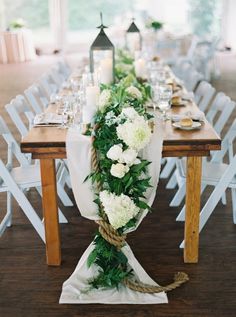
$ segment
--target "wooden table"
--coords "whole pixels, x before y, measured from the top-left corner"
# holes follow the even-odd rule
[[[200,130],[188,131],[184,131],[173,128],[170,121],[166,121],[161,125],[164,132],[163,157],[187,157],[186,203],[184,261],[187,263],[198,263],[199,227],[200,197],[201,183],[202,157],[209,155],[211,150],[220,150],[221,141],[211,125],[206,120]],[[55,166],[55,159],[62,158],[66,158],[65,139],[66,141],[66,130],[60,129],[56,127],[36,127],[31,129],[26,137],[24,137],[21,143],[21,150],[25,153],[32,153],[33,159],[40,159],[41,175],[42,183],[44,219],[46,235],[46,242],[47,264],[57,266],[61,264],[61,255],[60,236],[58,218],[57,196]],[[193,112],[199,110],[195,104],[190,104],[185,107],[172,107],[172,113],[179,114],[189,110]],[[49,111],[55,111],[52,105]]]

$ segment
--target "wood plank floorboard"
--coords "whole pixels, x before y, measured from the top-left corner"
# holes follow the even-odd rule
[[[92,240],[96,226],[93,222],[82,218],[76,208],[60,206],[70,223],[61,225],[62,255],[62,267],[47,267],[45,260],[45,247],[23,214],[15,201],[13,207],[14,211],[13,226],[8,228],[0,240],[0,317],[75,317],[79,316],[94,317],[180,317],[236,317],[236,228],[232,220],[232,211],[230,195],[227,195],[228,206],[224,206],[220,202],[200,236],[200,256],[198,264],[183,264],[183,251],[177,247],[183,238],[183,223],[174,221],[180,208],[170,208],[168,204],[176,190],[165,190],[166,181],[160,180],[156,199],[153,206],[154,211],[148,215],[136,232],[129,234],[127,241],[130,245],[135,255],[149,275],[160,284],[166,284],[170,282],[175,272],[184,271],[189,274],[190,281],[186,284],[168,294],[169,304],[157,305],[58,305],[62,284],[74,270],[82,254]],[[0,79],[0,113],[3,114],[3,105],[13,97],[15,92],[19,94],[17,83],[15,78],[12,90],[7,91],[1,88],[7,87],[7,76],[4,76],[4,83]],[[24,89],[44,71],[40,67],[32,66],[30,76],[26,77],[20,88]],[[41,203],[39,195],[34,189],[26,193],[36,210],[41,211]],[[227,82],[227,71],[225,71],[221,80],[215,81],[218,90],[223,90]],[[6,203],[6,195],[0,194],[0,218],[5,209]],[[0,154],[5,158],[4,146],[0,142]],[[209,194],[209,189],[203,194],[203,204]],[[13,73],[5,70],[5,74],[11,77]],[[7,123],[11,122],[4,113]],[[52,63],[51,58],[48,63]],[[234,66],[236,71],[236,62]],[[68,191],[71,197],[72,193]]]

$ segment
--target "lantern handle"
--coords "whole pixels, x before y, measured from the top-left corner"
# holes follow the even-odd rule
[[[100,25],[96,28],[104,29],[105,28],[109,28],[103,24],[103,16],[101,11],[100,13],[101,25]]]

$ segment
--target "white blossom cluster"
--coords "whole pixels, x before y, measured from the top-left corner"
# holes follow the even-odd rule
[[[119,178],[121,178],[125,176],[125,175],[129,170],[130,166],[141,163],[140,162],[140,161],[137,157],[138,153],[134,150],[129,148],[123,151],[122,146],[122,144],[119,144],[112,146],[107,153],[107,157],[112,160],[117,162],[112,164],[110,172],[112,176]]]
[[[129,120],[122,124],[119,124],[116,129],[117,134],[118,138],[124,142],[127,146],[134,150],[138,151],[142,149],[149,143],[151,136],[151,129],[149,126],[148,121],[145,120],[144,117],[137,115],[133,120]]]
[[[133,107],[128,107],[123,109],[120,115],[120,121],[124,119],[126,120],[123,124],[119,124],[116,129],[118,138],[124,141],[124,142],[129,148],[123,151],[122,144],[117,144],[113,146],[109,149],[107,153],[107,157],[113,161],[117,161],[112,164],[110,171],[111,175],[118,178],[124,178],[125,174],[129,172],[130,166],[141,163],[137,157],[138,155],[138,151],[145,147],[149,143],[151,135],[151,130],[149,126],[147,121],[141,116],[138,113]],[[107,115],[110,113],[108,120],[113,120],[114,115],[110,111]]]
[[[134,218],[138,213],[139,209],[130,198],[126,195],[122,194],[118,196],[105,190],[101,192],[99,196],[105,212],[109,220],[109,221],[113,228],[117,229],[121,227],[122,227],[128,223],[130,219]]]
[[[130,87],[126,88],[126,92],[132,97],[135,99],[142,99],[142,94],[139,89],[134,86],[128,86]]]
[[[101,93],[99,97],[98,106],[98,107],[100,111],[104,111],[106,107],[110,104],[111,100],[111,91],[108,89],[104,89]]]

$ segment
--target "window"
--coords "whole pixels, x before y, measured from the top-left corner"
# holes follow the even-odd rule
[[[23,19],[26,23],[27,27],[29,27],[33,32],[36,45],[40,45],[42,43],[49,42],[51,38],[50,30],[50,24],[48,4],[48,0],[3,0],[3,6],[2,10],[4,10],[5,22],[4,20],[5,28],[9,26],[11,22],[19,18]]]

